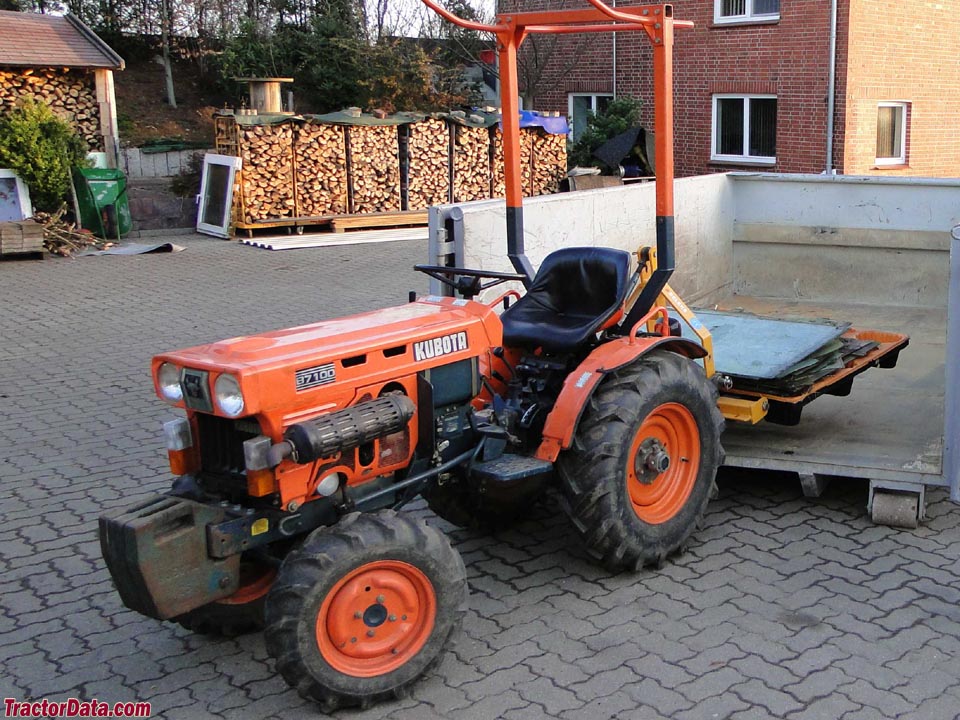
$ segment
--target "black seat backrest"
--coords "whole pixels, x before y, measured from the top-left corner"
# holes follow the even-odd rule
[[[501,315],[504,344],[511,347],[541,347],[547,350],[563,352],[575,350],[601,329],[623,303],[628,292],[631,263],[631,255],[621,249],[589,248],[566,248],[553,252],[545,258],[526,294]]]
[[[552,253],[545,258],[539,269],[527,295],[557,313],[584,316],[610,315],[623,300],[629,275],[630,257],[627,252],[606,248],[563,248]]]

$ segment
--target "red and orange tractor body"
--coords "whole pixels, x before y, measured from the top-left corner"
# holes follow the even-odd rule
[[[286,681],[327,709],[398,696],[433,664],[463,617],[467,589],[463,563],[442,532],[397,510],[421,496],[438,515],[459,526],[494,527],[522,518],[552,482],[588,551],[610,568],[635,568],[662,561],[683,546],[704,513],[721,459],[721,416],[708,348],[681,338],[662,305],[673,263],[672,50],[674,22],[670,4],[613,9],[596,0],[591,10],[503,14],[490,26],[460,20],[432,1],[423,1],[446,19],[496,35],[500,55],[507,192],[507,253],[518,274],[492,273],[453,267],[417,267],[448,284],[459,297],[425,297],[398,307],[157,355],[152,366],[156,394],[184,413],[163,426],[175,481],[168,492],[100,518],[102,552],[125,605],[142,613],[206,632],[232,633],[266,626],[266,647]],[[644,32],[653,47],[657,188],[657,248],[637,255],[601,248],[562,248],[546,258],[536,273],[524,254],[516,80],[516,51],[529,33]],[[511,279],[524,285],[487,305],[473,299],[485,288]]]

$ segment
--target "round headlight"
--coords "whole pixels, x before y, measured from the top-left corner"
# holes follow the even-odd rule
[[[218,407],[227,415],[235,417],[241,414],[244,408],[244,401],[238,380],[233,375],[227,374],[220,374],[215,383],[215,396]]]
[[[158,371],[158,384],[163,398],[170,402],[175,403],[183,400],[183,394],[180,382],[180,368],[173,364],[165,361],[160,367]]]

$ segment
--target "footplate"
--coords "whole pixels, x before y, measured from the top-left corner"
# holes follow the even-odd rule
[[[224,521],[225,513],[222,509],[182,498],[159,495],[148,500],[101,517],[99,521],[101,550],[122,600],[128,608],[157,619],[169,619],[234,593],[238,588],[240,555],[219,559],[210,558],[207,549],[207,524]]]

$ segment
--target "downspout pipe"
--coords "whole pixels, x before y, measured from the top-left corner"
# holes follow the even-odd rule
[[[838,0],[831,0],[831,15],[829,61],[828,93],[827,104],[827,129],[825,175],[831,175],[834,171],[833,154],[835,118],[836,66]]]
[[[617,91],[617,32],[612,32],[612,91],[613,99],[616,100],[618,96]],[[614,9],[618,6],[616,0],[612,0],[612,6]]]

